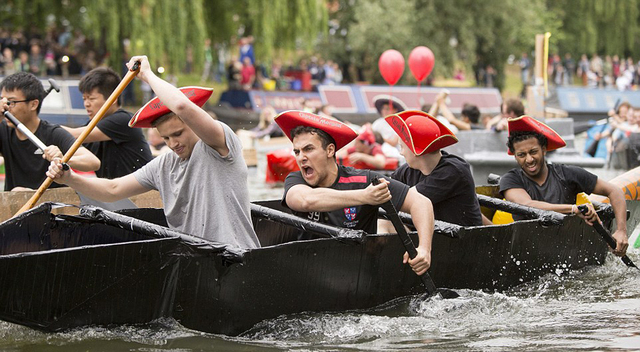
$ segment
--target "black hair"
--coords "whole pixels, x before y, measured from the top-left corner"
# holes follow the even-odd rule
[[[467,117],[473,124],[477,124],[479,120],[480,115],[480,111],[476,105],[468,104],[464,104],[461,114]]]
[[[292,141],[297,135],[306,133],[315,134],[320,138],[322,144],[322,148],[326,150],[330,143],[336,146],[335,140],[329,134],[322,130],[314,127],[308,126],[297,126],[291,130],[290,134]]]
[[[27,100],[38,100],[37,114],[39,114],[43,100],[46,95],[46,93],[42,84],[36,76],[27,72],[18,72],[5,77],[0,84],[0,90],[3,89],[8,92],[12,92],[16,90],[20,90]]]
[[[78,89],[83,94],[90,94],[94,89],[98,89],[98,93],[102,94],[106,101],[120,83],[121,79],[119,75],[115,71],[110,68],[104,67],[99,67],[92,70],[82,77],[79,83]],[[120,96],[118,99],[118,105],[120,105]]]
[[[531,131],[516,131],[509,134],[507,145],[511,153],[515,153],[514,144],[531,138],[535,138],[539,141],[540,146],[546,148],[548,143],[547,138],[543,135],[539,133]]]

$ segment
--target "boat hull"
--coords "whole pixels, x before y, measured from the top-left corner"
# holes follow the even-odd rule
[[[140,209],[126,213],[151,222],[113,220],[96,213],[81,218],[72,216],[54,217],[45,205],[26,213],[22,218],[0,224],[1,252],[0,259],[0,319],[47,331],[57,331],[84,325],[101,325],[145,323],[161,317],[173,317],[187,328],[236,336],[261,321],[282,315],[310,311],[341,311],[371,308],[398,297],[424,292],[418,278],[402,260],[404,249],[396,235],[378,234],[346,238],[318,238],[307,241],[295,241],[297,230],[272,219],[254,217],[254,226],[264,248],[240,252],[213,246],[184,235],[155,236],[157,223],[164,223],[161,210]],[[576,269],[603,262],[607,252],[606,246],[594,231],[578,218],[567,218],[563,224],[542,226],[535,220],[506,225],[460,228],[455,235],[436,233],[433,239],[431,276],[438,287],[496,291],[504,290],[560,269]],[[280,202],[272,201],[261,205],[278,209]],[[141,226],[148,229],[143,235],[139,230]]]

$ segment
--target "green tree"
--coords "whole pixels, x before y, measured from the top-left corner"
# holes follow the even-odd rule
[[[640,0],[612,0],[608,1],[586,0],[560,0],[556,1],[548,0],[549,11],[557,14],[562,24],[560,31],[561,35],[551,38],[561,52],[569,52],[576,56],[583,54],[591,55],[597,53],[604,55],[617,55],[638,57],[640,53],[640,35]]]
[[[34,27],[43,32],[50,25],[56,24],[60,27],[68,25],[85,33],[89,39],[95,40],[108,55],[108,64],[113,67],[119,66],[125,56],[136,54],[147,54],[153,62],[174,71],[184,69],[187,56],[187,48],[191,47],[196,68],[201,67],[204,54],[204,41],[208,36],[215,43],[229,43],[241,30],[255,37],[256,54],[268,61],[277,49],[300,47],[310,49],[315,45],[318,36],[326,26],[327,12],[324,0],[280,0],[262,1],[240,0],[194,0],[187,2],[168,0],[64,0],[60,1],[38,0],[9,0],[0,4],[0,21],[14,30],[30,31]],[[130,48],[124,48],[125,39],[130,39]]]

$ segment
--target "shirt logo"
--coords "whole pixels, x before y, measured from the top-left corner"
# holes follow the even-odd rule
[[[355,220],[355,219],[357,215],[356,211],[356,207],[351,207],[347,208],[344,208],[344,213],[347,220],[351,221]]]

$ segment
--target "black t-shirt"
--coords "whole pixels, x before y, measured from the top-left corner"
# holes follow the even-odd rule
[[[528,193],[532,200],[542,201],[553,204],[575,204],[577,194],[584,192],[588,194],[592,193],[595,187],[598,177],[595,175],[577,166],[557,164],[547,164],[549,171],[546,181],[540,186],[528,177],[521,168],[515,168],[511,170],[500,179],[500,192],[504,197],[504,192],[510,189],[517,188],[522,188]],[[525,218],[514,215],[514,219],[519,220]]]
[[[112,140],[96,142],[86,144],[87,148],[100,159],[101,163],[100,169],[95,172],[98,177],[111,179],[127,175],[139,169],[152,159],[150,148],[140,128],[131,128],[127,125],[133,115],[128,112],[120,109],[111,115],[104,117],[96,126],[99,130]]]
[[[441,150],[442,156],[439,162],[429,175],[425,175],[419,170],[410,168],[408,164],[404,164],[392,174],[392,178],[397,180],[411,187],[415,186],[417,191],[432,201],[435,219],[464,226],[477,226],[482,225],[480,206],[475,191],[475,185],[469,164],[464,159]]]
[[[7,123],[4,119],[0,124],[0,152],[4,158],[5,170],[6,177],[4,190],[8,191],[18,186],[36,189],[41,185],[46,178],[46,171],[51,163],[42,157],[42,153],[34,154],[38,148],[29,139],[21,140],[17,137],[15,129],[7,125]],[[39,125],[34,134],[47,146],[52,145],[56,146],[65,154],[76,140],[70,134],[58,125],[51,124],[46,121],[41,120]],[[50,188],[61,187],[62,185],[53,182]]]
[[[361,205],[357,206],[348,206],[329,212],[302,212],[292,211],[296,215],[314,221],[335,226],[363,230],[368,233],[373,234],[377,232],[377,222],[379,205]],[[384,176],[370,170],[364,170],[338,165],[338,175],[333,185],[329,188],[337,190],[354,190],[366,188],[371,182],[373,178],[380,178]],[[395,180],[390,180],[389,188],[392,196],[392,202],[397,209],[400,209],[406,197],[409,187]],[[285,189],[282,201],[282,205],[287,206],[286,201],[287,193],[291,187],[300,184],[307,185],[300,171],[289,173],[285,181]],[[301,239],[310,238],[308,235],[300,236]]]

